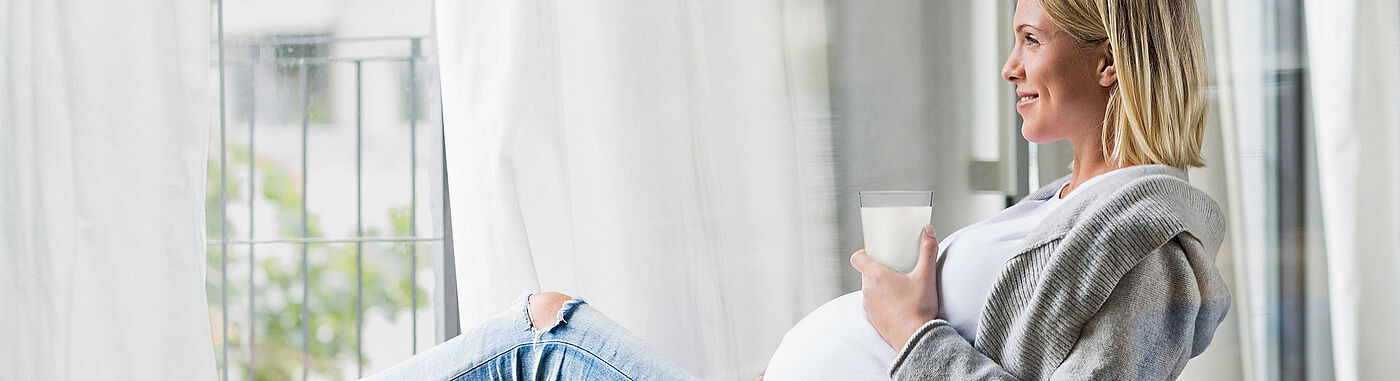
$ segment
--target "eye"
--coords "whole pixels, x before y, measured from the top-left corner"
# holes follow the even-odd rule
[[[1029,45],[1038,44],[1039,44],[1039,41],[1032,35],[1028,34],[1024,36],[1025,43]]]

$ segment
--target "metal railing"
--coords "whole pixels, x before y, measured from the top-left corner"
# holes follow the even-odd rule
[[[364,244],[378,242],[407,243],[410,271],[409,287],[411,295],[412,351],[416,354],[419,349],[418,336],[419,294],[417,285],[418,243],[429,242],[444,243],[444,236],[420,237],[417,224],[419,200],[417,178],[418,171],[419,111],[424,104],[420,96],[420,81],[424,80],[418,66],[424,62],[421,37],[342,38],[320,37],[267,38],[258,40],[224,42],[220,15],[218,52],[220,119],[219,127],[220,211],[220,239],[208,241],[207,245],[219,247],[222,333],[220,352],[222,380],[229,379],[229,254],[230,245],[246,245],[248,261],[248,349],[247,377],[254,380],[257,368],[256,324],[257,320],[256,287],[256,246],[272,244],[292,244],[299,248],[301,283],[301,325],[302,378],[307,380],[311,362],[311,335],[308,303],[310,298],[309,246],[313,244],[342,243],[354,245],[356,279],[355,324],[356,375],[363,377],[364,360],[363,339],[364,313]],[[225,95],[225,67],[244,66],[255,69],[258,65],[275,65],[297,68],[301,95],[300,187],[301,237],[295,238],[258,239],[254,234],[256,164],[257,102],[253,99],[248,102],[247,138],[248,168],[248,230],[246,238],[238,239],[229,236],[228,125]],[[408,71],[409,176],[408,237],[365,237],[363,199],[363,153],[364,141],[363,66],[364,62],[402,62]],[[308,151],[312,91],[308,76],[313,66],[353,65],[355,96],[354,124],[355,132],[355,236],[336,238],[312,237],[307,206],[307,187],[309,182]],[[407,42],[410,47],[408,56],[383,56],[348,58],[321,57],[265,58],[258,53],[268,46],[344,44],[359,42]],[[455,304],[445,299],[455,293],[452,284],[439,284],[439,302],[452,305],[444,308],[439,320],[455,320]],[[252,53],[247,60],[231,60],[224,56],[224,47],[248,47]],[[256,98],[257,69],[249,70],[244,85],[250,98]],[[451,264],[451,248],[443,247],[443,263]],[[437,278],[439,283],[452,279],[451,273]],[[441,133],[440,122],[434,132]]]

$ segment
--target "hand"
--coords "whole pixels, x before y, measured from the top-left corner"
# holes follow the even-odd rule
[[[898,351],[922,325],[935,318],[938,309],[936,258],[938,246],[936,236],[932,226],[926,226],[920,241],[920,251],[915,268],[907,275],[900,273],[885,265],[872,260],[862,249],[855,252],[849,261],[862,275],[863,305],[867,319],[876,329],[887,343]]]

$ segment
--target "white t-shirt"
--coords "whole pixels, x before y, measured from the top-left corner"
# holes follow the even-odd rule
[[[777,381],[788,380],[838,379],[845,380],[889,380],[888,371],[898,353],[896,349],[887,344],[865,317],[860,290],[836,298],[815,309],[788,331],[767,367],[764,379]],[[1041,221],[1066,201],[1057,194],[1046,200],[1029,200],[1017,204],[983,221],[964,227],[939,242],[939,318],[947,320],[957,332],[971,343],[975,340],[976,329],[986,297],[1005,262],[1019,250],[1023,239],[1038,226]],[[1080,190],[1104,177],[1100,174],[1080,185]]]

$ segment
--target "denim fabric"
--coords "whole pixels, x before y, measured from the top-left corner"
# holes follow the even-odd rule
[[[534,330],[529,320],[527,292],[512,307],[478,327],[367,379],[370,380],[448,380],[459,381],[492,380],[689,380],[696,379],[677,365],[662,357],[641,340],[578,298],[568,301],[558,313],[559,321],[547,330]]]

